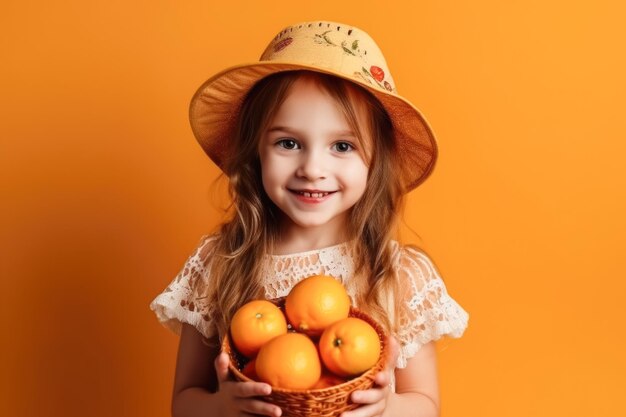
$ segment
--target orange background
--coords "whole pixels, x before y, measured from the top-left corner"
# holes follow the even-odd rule
[[[168,416],[178,338],[159,325],[147,305],[173,278],[205,232],[219,219],[209,189],[218,172],[193,139],[187,120],[188,101],[201,82],[224,67],[257,58],[274,34],[287,24],[320,18],[349,23],[367,30],[382,47],[401,93],[424,111],[440,141],[440,158],[433,177],[411,194],[405,221],[421,238],[406,232],[404,237],[423,246],[437,263],[452,295],[470,314],[470,325],[463,338],[439,344],[443,416],[597,416],[626,415],[623,391],[626,385],[625,296],[626,199],[624,102],[626,65],[623,2],[523,1],[316,2],[100,1],[8,1],[0,15],[1,47],[0,214],[3,296],[1,317],[3,329],[0,416]]]

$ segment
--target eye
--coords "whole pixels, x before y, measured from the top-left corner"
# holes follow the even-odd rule
[[[351,151],[355,149],[354,145],[348,142],[345,142],[341,141],[343,142],[338,142],[333,145],[335,149],[339,152],[343,153]]]
[[[282,139],[278,141],[275,144],[283,148],[290,150],[295,149],[299,149],[299,145],[298,144],[295,140],[291,139]]]

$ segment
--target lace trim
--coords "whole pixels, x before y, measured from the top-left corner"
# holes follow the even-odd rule
[[[212,307],[204,295],[208,281],[208,271],[210,267],[208,261],[209,243],[216,238],[205,234],[200,240],[199,244],[194,252],[186,261],[183,267],[169,285],[150,304],[150,309],[154,311],[160,323],[180,336],[183,321],[197,328],[207,339],[215,334],[214,328],[211,324],[213,313]]]
[[[354,270],[353,256],[349,249],[348,243],[343,243],[338,245],[311,251],[285,255],[267,255],[263,281],[266,299],[272,299],[286,296],[294,285],[307,276],[322,274],[333,276],[343,283],[354,302],[354,288],[349,279],[353,274]]]
[[[349,244],[349,242],[343,242],[338,244],[318,249],[315,249],[307,251],[287,254],[283,254],[279,255],[271,254],[265,256],[274,259],[288,258],[308,256],[313,255],[319,252],[327,252],[332,251],[336,249],[346,248]]]
[[[447,335],[454,338],[460,337],[467,326],[469,315],[457,302],[448,295],[445,285],[432,261],[425,253],[417,249],[392,242],[394,268],[396,272],[401,290],[393,297],[389,297],[389,313],[394,312],[393,303],[400,303],[400,316],[389,318],[398,324],[397,337],[401,347],[396,367],[403,368],[407,366],[407,361],[416,354],[423,345]],[[208,283],[208,254],[209,244],[215,237],[203,236],[197,248],[171,283],[150,304],[158,319],[165,327],[180,335],[183,322],[193,325],[207,338],[215,334],[212,324],[213,308],[202,295]],[[321,273],[335,277],[343,283],[354,304],[356,291],[354,282],[350,279],[353,275],[355,262],[347,242],[330,247],[293,254],[281,255],[266,255],[264,270],[265,295],[269,299],[286,296],[292,287],[304,277]]]
[[[401,289],[398,299],[402,306],[400,315],[397,319],[399,330],[397,336],[401,346],[400,354],[397,363],[397,367],[405,369],[408,360],[416,354],[422,346],[429,342],[438,340],[445,335],[456,338],[462,335],[468,323],[469,315],[448,293],[445,285],[436,267],[425,253],[415,248],[407,246],[399,249],[399,255],[397,263],[397,271]]]
[[[406,342],[401,347],[399,356],[396,365],[399,368],[406,368],[409,359],[416,355],[423,346],[431,341],[436,341],[445,336],[453,338],[460,338],[463,334],[468,324],[469,315],[453,299],[449,298],[446,308],[447,312],[453,311],[447,321],[443,321],[435,322],[434,326],[430,328],[426,327],[429,331],[422,332],[417,339]]]

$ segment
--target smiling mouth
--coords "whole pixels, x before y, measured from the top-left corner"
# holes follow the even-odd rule
[[[321,198],[327,196],[327,195],[335,193],[337,191],[305,191],[295,190],[289,189],[289,191],[295,194],[303,196],[309,198]]]

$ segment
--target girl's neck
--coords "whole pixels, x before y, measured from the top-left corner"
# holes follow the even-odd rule
[[[347,235],[343,229],[343,227],[339,228],[320,227],[310,228],[300,228],[293,226],[286,228],[282,231],[280,239],[275,242],[273,250],[273,255],[281,255],[304,252],[328,247],[340,244],[348,240]]]

